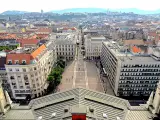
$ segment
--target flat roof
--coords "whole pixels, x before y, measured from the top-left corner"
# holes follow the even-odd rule
[[[124,46],[119,46],[117,42],[110,41],[107,41],[103,42],[105,46],[107,46],[114,55],[122,61],[128,62],[132,62],[130,61],[135,62],[148,62],[155,63],[153,62],[160,63],[160,61],[158,61],[152,58],[151,56],[147,55],[135,55],[130,52],[125,52],[120,50],[124,49]]]
[[[101,40],[105,40],[107,39],[103,36],[91,36],[91,40],[98,40],[96,39]]]

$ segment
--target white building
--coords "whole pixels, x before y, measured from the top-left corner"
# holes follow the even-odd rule
[[[89,34],[85,36],[85,53],[86,51],[85,56],[87,59],[98,59],[100,56],[101,51],[102,47],[102,42],[107,40],[104,38],[106,37],[102,36],[94,35],[96,36],[90,35]]]
[[[41,45],[40,47],[34,48],[20,48],[11,52],[8,54],[7,55],[6,64],[5,66],[8,77],[8,81],[10,84],[12,92],[14,98],[19,100],[26,99],[27,96],[30,96],[31,98],[38,97],[44,94],[47,87],[47,83],[46,81],[49,74],[50,73],[54,63],[55,63],[56,59],[56,55],[54,51],[52,50],[48,50],[45,45]]]
[[[76,48],[77,36],[76,34],[64,33],[58,33],[55,35],[53,35],[57,37],[54,39],[56,47],[57,57],[59,58],[63,58],[67,60],[73,60],[75,56],[76,52]]]
[[[107,75],[107,79],[108,79],[114,91],[117,96],[149,96],[152,91],[156,88],[156,85],[159,80],[160,72],[160,62],[156,57],[155,59],[155,55],[144,55],[140,53],[133,53],[133,51],[130,51],[125,48],[117,43],[112,41],[108,42],[103,42],[102,48],[101,59],[102,64],[104,69],[104,71]]]

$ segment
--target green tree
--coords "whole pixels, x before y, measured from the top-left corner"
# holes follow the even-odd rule
[[[47,80],[50,82],[53,82],[54,78],[53,76],[48,76]]]
[[[61,68],[65,68],[65,61],[61,60],[58,60],[57,62],[57,66],[60,66]]]

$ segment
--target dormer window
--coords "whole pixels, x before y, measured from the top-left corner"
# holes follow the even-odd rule
[[[26,60],[22,60],[22,65],[26,65]]]
[[[19,60],[15,60],[15,64],[19,64]]]
[[[12,65],[12,60],[8,60],[8,65]]]

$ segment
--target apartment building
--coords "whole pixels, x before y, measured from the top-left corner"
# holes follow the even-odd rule
[[[96,35],[91,35],[89,34],[85,36],[85,55],[86,59],[99,59],[100,57],[101,50],[102,48],[102,42],[107,40],[105,38],[105,37],[100,35],[94,34]]]
[[[156,52],[153,52],[147,55],[145,52],[147,50],[144,50],[138,47],[133,45],[130,49],[125,46],[121,45],[120,46],[117,42],[111,41],[107,41],[109,42],[103,42],[102,47],[101,60],[101,64],[102,62],[104,72],[107,74],[107,78],[109,81],[114,91],[114,93],[118,96],[149,96],[153,90],[155,90],[157,84],[159,80],[160,72],[160,63],[159,58],[160,58],[159,54],[156,53],[160,50],[157,48],[153,50]]]
[[[7,54],[6,60],[6,64],[5,66],[8,78],[8,81],[11,87],[12,93],[14,98],[18,100],[26,99],[27,96],[32,97],[30,98],[38,97],[44,94],[45,94],[45,89],[47,88],[47,84],[46,82],[48,75],[50,72],[52,68],[56,58],[54,53],[53,50],[48,50],[44,44],[43,45],[35,47],[29,48],[24,48],[26,47],[21,48],[21,47],[14,50]]]
[[[76,48],[77,36],[76,34],[66,33],[57,33],[57,34],[53,36],[56,36],[52,38],[54,38],[54,40],[56,47],[57,57],[59,58],[63,58],[67,60],[73,60],[75,56],[76,52]]]

